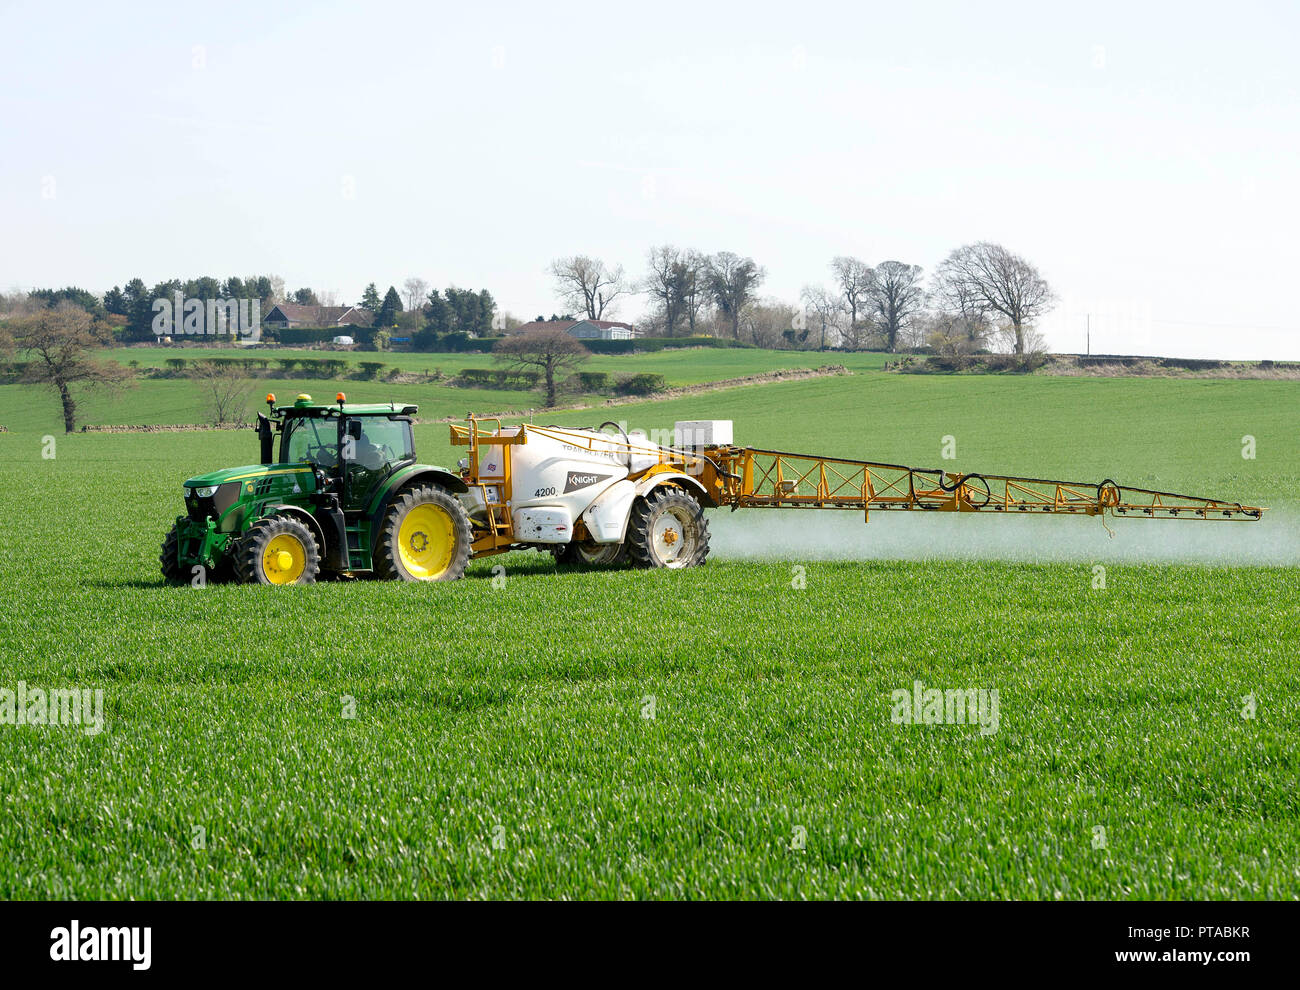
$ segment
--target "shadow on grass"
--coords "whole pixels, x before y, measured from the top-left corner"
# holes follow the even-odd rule
[[[187,583],[173,584],[160,579],[92,579],[80,583],[87,587],[111,590],[187,589],[191,586]],[[571,567],[558,567],[550,558],[524,564],[514,563],[508,570],[508,574],[513,577],[574,572],[580,569]],[[315,583],[329,585],[402,583],[383,579],[372,573],[362,573],[351,576],[341,576],[330,574],[321,574]],[[475,582],[492,580],[495,576],[491,565],[470,567],[461,580]],[[229,587],[238,586],[239,582],[231,580],[208,580],[207,587]]]
[[[118,590],[177,588],[184,587],[180,585],[169,585],[160,578],[156,580],[105,580],[101,579],[79,582],[89,587]]]

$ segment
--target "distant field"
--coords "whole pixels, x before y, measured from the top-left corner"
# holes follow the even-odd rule
[[[269,391],[285,402],[302,392],[331,399],[341,388],[352,401],[399,401],[419,403],[421,417],[434,419],[450,415],[464,416],[471,409],[481,413],[509,408],[526,409],[539,404],[537,394],[504,390],[464,389],[443,385],[391,385],[380,382],[257,379],[249,385],[247,420],[252,421],[254,411],[262,411],[264,397]],[[190,424],[210,422],[201,383],[186,379],[141,380],[136,388],[124,390],[116,396],[100,390],[83,390],[77,397],[80,423],[88,424],[152,425],[157,424]],[[0,385],[0,424],[17,433],[62,433],[62,419],[57,395],[50,389],[32,385]]]
[[[797,351],[699,349],[640,355],[592,357],[583,370],[663,374],[669,386],[698,384],[784,369],[813,368],[827,364],[841,364],[853,370],[879,369],[887,355],[872,353],[839,354]],[[431,419],[513,409],[530,409],[541,405],[539,392],[458,388],[436,384],[394,386],[381,382],[267,378],[254,380],[249,387],[249,410],[257,409],[268,390],[282,397],[304,392],[331,395],[340,388],[357,401],[387,401],[392,398],[419,403],[421,418]],[[117,397],[91,389],[77,391],[80,423],[143,425],[209,422],[202,384],[186,379],[143,380]],[[339,352],[287,350],[255,354],[268,359],[275,370],[275,357],[339,357],[353,364],[374,360],[414,373],[439,371],[451,376],[466,368],[497,368],[490,355]],[[15,432],[61,431],[61,406],[52,389],[36,386],[0,385],[0,424]],[[139,367],[165,368],[166,359],[240,355],[234,349],[202,350],[195,348],[115,348],[102,353],[125,364],[135,360]]]
[[[693,384],[788,368],[805,368],[828,364],[841,364],[852,370],[879,370],[890,355],[877,352],[857,352],[779,351],[745,348],[728,349],[691,348],[630,355],[592,355],[583,370],[663,374],[671,385]],[[261,350],[213,349],[183,347],[126,347],[103,352],[124,364],[135,361],[142,367],[165,368],[168,359],[200,360],[205,357],[243,356],[268,359],[273,369],[278,358],[340,358],[355,366],[365,361],[378,362],[413,373],[440,370],[445,374],[457,373],[465,368],[486,368],[499,367],[489,354],[401,352],[332,351],[286,348]]]
[[[556,573],[548,557],[531,551],[478,562],[457,585],[419,586],[340,581],[303,589],[161,588],[155,556],[188,474],[256,459],[252,433],[57,436],[57,458],[42,460],[39,424],[0,438],[0,586],[0,685],[103,687],[106,731],[0,725],[0,897],[823,897],[1300,898],[1300,568],[1158,565],[1111,557],[1137,539],[1294,550],[1300,485],[1299,384],[1278,382],[895,376],[866,372],[848,377],[752,387],[544,418],[588,426],[608,417],[650,430],[683,418],[733,418],[740,443],[973,470],[1101,479],[1256,500],[1275,509],[1261,523],[1125,522],[1110,541],[1096,520],[1067,520],[1030,533],[1029,520],[911,517],[806,514],[711,513],[716,554],[705,568],[683,572]],[[999,727],[894,725],[891,691],[927,687],[999,689]],[[997,553],[944,561],[944,534],[983,523],[1023,538],[1022,554],[1048,561],[1064,529],[1080,535],[1078,562],[1035,563]],[[445,425],[416,427],[423,458],[453,462]],[[1093,559],[1107,560],[1106,590],[1094,589]],[[957,460],[939,459],[944,435],[956,438]],[[0,423],[18,407],[0,388]],[[1242,436],[1255,437],[1257,458],[1242,459]]]

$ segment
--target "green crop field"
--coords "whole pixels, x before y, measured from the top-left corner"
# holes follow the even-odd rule
[[[860,368],[856,374],[538,417],[581,426],[613,418],[650,431],[684,418],[733,418],[739,443],[940,467],[1126,483],[1269,505],[1261,523],[1116,521],[1112,539],[1097,519],[1038,519],[803,512],[711,512],[714,553],[706,567],[680,572],[557,572],[548,555],[522,552],[475,562],[463,582],[433,585],[333,582],[302,588],[162,588],[155,558],[187,475],[257,459],[251,431],[57,436],[53,458],[43,457],[56,406],[29,412],[30,388],[1,386],[0,509],[0,688],[102,688],[104,730],[0,723],[0,898],[563,897],[1300,898],[1300,439],[1297,382],[896,376]],[[891,695],[925,688],[998,690],[996,725],[897,725]],[[185,422],[185,407],[162,380],[87,411],[103,422]],[[416,427],[423,459],[454,463],[445,425]],[[360,383],[347,384],[353,398],[389,398]]]
[[[835,363],[856,371],[878,371],[887,355],[876,353],[828,353],[747,349],[693,349],[652,354],[591,357],[581,370],[610,373],[662,374],[669,386],[693,385],[788,369],[804,369]],[[540,404],[537,393],[503,389],[464,388],[434,383],[394,385],[382,381],[291,379],[276,376],[250,380],[247,408],[257,408],[268,390],[283,398],[301,393],[331,396],[341,387],[353,401],[388,401],[396,398],[421,404],[421,418],[463,417],[470,409],[478,414],[532,408]],[[118,394],[96,389],[81,390],[77,396],[80,423],[94,425],[166,425],[211,422],[203,383],[190,378],[143,379]],[[467,368],[500,368],[488,354],[333,352],[286,349],[243,353],[230,349],[170,348],[132,348],[106,350],[105,355],[126,365],[134,361],[139,369],[165,369],[167,360],[201,361],[205,358],[236,356],[266,358],[273,373],[280,358],[340,358],[356,368],[363,361],[379,361],[408,373],[453,376]],[[46,432],[63,428],[58,396],[46,386],[0,386],[0,425],[11,431]],[[571,401],[602,402],[602,396],[574,396]]]
[[[264,411],[263,400],[268,392],[276,394],[280,401],[288,401],[303,392],[331,400],[340,388],[353,401],[363,402],[399,400],[419,403],[422,418],[434,419],[449,416],[463,416],[471,409],[478,413],[511,409],[528,409],[541,403],[535,393],[508,390],[464,388],[433,384],[397,385],[375,382],[267,378],[250,381],[246,406],[250,420],[253,410]],[[105,390],[85,389],[77,398],[79,422],[94,425],[167,425],[211,422],[201,382],[189,379],[142,380],[135,388],[126,389],[115,395]],[[62,431],[61,409],[57,395],[47,387],[32,385],[0,386],[0,423],[11,431],[43,434]]]
[[[828,364],[841,364],[852,370],[879,370],[890,355],[878,352],[849,352],[779,351],[750,348],[721,349],[686,348],[634,355],[592,355],[583,370],[614,373],[629,371],[663,374],[670,385],[684,385],[739,377],[788,368],[805,368]],[[273,369],[281,358],[339,358],[356,367],[363,362],[379,362],[415,374],[437,371],[452,375],[466,368],[498,368],[491,354],[351,351],[329,351],[289,348],[238,350],[233,348],[161,347],[112,348],[107,354],[125,365],[133,361],[141,368],[166,368],[168,360],[196,361],[208,357],[242,357],[266,359]]]

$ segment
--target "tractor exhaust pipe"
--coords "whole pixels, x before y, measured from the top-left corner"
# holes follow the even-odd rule
[[[268,465],[273,463],[273,457],[274,437],[271,422],[265,414],[258,413],[255,428],[259,435],[261,464]]]

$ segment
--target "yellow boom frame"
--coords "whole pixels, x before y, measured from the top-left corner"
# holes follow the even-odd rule
[[[1230,501],[1119,485],[1109,478],[1099,483],[1072,482],[1002,475],[966,474],[892,464],[800,454],[754,448],[720,447],[703,450],[713,467],[717,504],[745,507],[830,508],[940,511],[1112,515],[1148,518],[1257,521],[1265,509]]]

